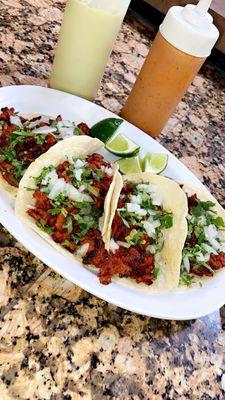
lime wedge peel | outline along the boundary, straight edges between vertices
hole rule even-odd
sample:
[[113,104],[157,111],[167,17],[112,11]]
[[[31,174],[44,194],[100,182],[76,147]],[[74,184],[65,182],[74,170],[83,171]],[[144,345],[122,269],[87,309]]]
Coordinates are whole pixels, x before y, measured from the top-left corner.
[[102,141],[104,143],[105,143],[111,139],[114,135],[119,127],[123,122],[123,119],[117,118],[107,118],[96,123],[90,130],[90,135],[91,137],[95,137]]
[[120,171],[124,174],[133,173],[137,173],[142,172],[140,161],[140,158],[137,156],[129,158],[124,158],[117,161],[117,162],[119,165]]
[[140,148],[137,144],[133,142],[125,136],[120,134],[118,134],[115,138],[113,135],[112,139],[107,142],[105,146],[107,150],[114,154],[115,155],[122,157],[131,157],[135,156],[139,152]]

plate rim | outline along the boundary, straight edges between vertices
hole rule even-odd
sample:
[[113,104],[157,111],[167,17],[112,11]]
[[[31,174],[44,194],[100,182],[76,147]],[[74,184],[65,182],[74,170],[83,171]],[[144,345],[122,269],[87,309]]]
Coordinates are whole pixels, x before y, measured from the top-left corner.
[[[141,314],[150,317],[172,320],[189,320],[198,318],[209,314],[224,305],[223,297],[217,304],[207,308],[207,311],[203,312],[198,312],[195,310],[185,316],[167,315],[159,312],[155,313],[153,311],[143,310],[142,306],[140,311],[138,305],[136,308],[125,305],[118,301],[108,297],[108,296],[99,289],[99,284],[94,290],[78,279],[76,280],[60,267],[53,265],[49,260],[47,254],[40,255],[33,246],[32,250],[19,235],[19,232],[13,228],[13,226],[9,226],[5,217],[7,213],[0,213],[0,221],[6,228],[24,247],[52,269],[67,279],[85,290],[101,299],[117,306],[135,313]],[[30,91],[43,90],[53,94],[57,93],[57,96],[64,96],[85,104],[97,109],[103,111],[107,114],[118,117],[118,115],[98,105],[80,97],[50,88],[40,86],[26,85],[13,85],[0,88],[0,94],[4,91],[12,91],[20,89]],[[188,175],[193,178],[198,186],[204,186],[196,176],[176,157],[168,150],[154,139],[150,137],[139,129],[128,122],[125,121],[127,125],[139,133],[140,133],[148,138],[153,143],[157,143],[157,146],[162,148],[166,153],[170,155],[170,162],[175,161],[182,165],[183,171],[188,171]],[[23,223],[16,218],[14,214],[14,218],[22,224]],[[78,263],[81,268],[87,269]],[[0,100],[0,105],[2,108],[2,100]],[[2,200],[0,192],[0,205]],[[3,203],[5,195],[7,197],[9,196],[3,194]],[[152,294],[146,294],[150,298]],[[26,226],[25,229],[29,230],[30,228]],[[76,265],[76,260],[72,261]],[[141,293],[139,290],[134,292]],[[191,293],[192,289],[187,292]],[[127,132],[128,138],[129,136],[129,132]],[[160,293],[156,295],[160,297]],[[57,253],[57,252],[54,248],[54,252]]]

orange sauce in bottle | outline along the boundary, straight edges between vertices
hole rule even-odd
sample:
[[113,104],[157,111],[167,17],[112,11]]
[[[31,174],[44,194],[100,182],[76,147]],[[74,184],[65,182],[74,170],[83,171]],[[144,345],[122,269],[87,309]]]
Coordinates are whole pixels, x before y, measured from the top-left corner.
[[198,57],[187,54],[173,46],[158,32],[144,64],[131,93],[121,113],[122,117],[135,125],[147,133],[152,136],[156,136],[160,133],[191,83],[207,57]]

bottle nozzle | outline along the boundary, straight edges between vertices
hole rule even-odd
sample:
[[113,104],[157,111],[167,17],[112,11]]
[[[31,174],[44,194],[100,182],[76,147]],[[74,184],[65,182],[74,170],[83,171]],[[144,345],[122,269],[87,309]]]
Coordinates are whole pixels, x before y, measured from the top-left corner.
[[207,12],[209,9],[212,2],[212,0],[200,0],[196,7],[196,10],[201,13],[207,13]]

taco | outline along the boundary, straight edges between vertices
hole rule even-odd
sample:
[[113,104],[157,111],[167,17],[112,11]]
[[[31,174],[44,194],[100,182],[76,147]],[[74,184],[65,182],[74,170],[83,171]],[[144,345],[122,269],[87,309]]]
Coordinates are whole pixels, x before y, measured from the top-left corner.
[[192,286],[192,285],[201,283],[212,277],[221,269],[225,267],[225,211],[222,207],[206,188],[199,188],[186,185],[181,185],[187,197],[188,203],[188,213],[187,217],[188,227],[188,233],[183,250],[182,257],[181,272],[180,285]]
[[80,129],[72,122],[63,120],[60,115],[55,118],[43,115],[19,115],[13,108],[3,107],[0,113],[0,186],[11,195],[15,197],[21,179],[29,165],[42,154],[47,151],[59,141],[67,137],[75,135],[83,134],[83,130],[87,131],[85,124],[80,124]]
[[85,136],[80,136],[76,138],[70,138],[60,142],[30,165],[20,183],[15,206],[16,215],[37,232],[53,246],[63,253],[82,261],[86,264],[85,259],[94,259],[97,265],[101,264],[107,256],[104,243],[107,228],[110,215],[110,201],[114,187],[118,167],[107,162],[98,152],[104,145],[101,141]]
[[104,264],[100,270],[99,274],[101,283],[110,283],[112,278],[117,280],[121,283],[152,292],[165,291],[177,287],[179,280],[182,251],[187,232],[186,216],[187,212],[187,202],[184,194],[177,183],[167,178],[148,173],[126,175],[122,178],[119,174],[117,175],[113,198],[111,204],[111,216],[109,222],[110,229],[108,230],[106,238],[106,246],[112,261]]

